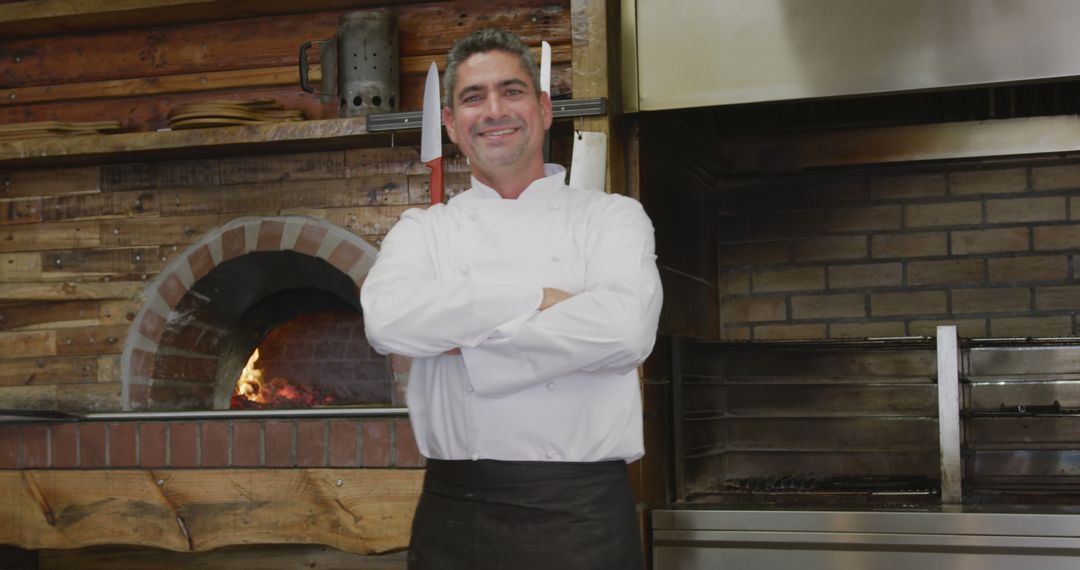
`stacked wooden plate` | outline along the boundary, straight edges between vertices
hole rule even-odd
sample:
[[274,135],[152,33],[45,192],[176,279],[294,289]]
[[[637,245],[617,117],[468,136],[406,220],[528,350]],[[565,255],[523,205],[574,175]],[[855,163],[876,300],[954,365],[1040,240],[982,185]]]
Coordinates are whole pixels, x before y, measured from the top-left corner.
[[169,125],[171,129],[184,129],[243,125],[272,122],[299,121],[304,119],[301,110],[286,110],[272,98],[267,98],[243,102],[233,101],[210,101],[180,105],[171,110],[168,115]]
[[0,125],[0,142],[6,141],[91,134],[120,131],[121,127],[120,123],[116,121],[85,122],[71,123],[56,121],[42,121],[37,122],[6,124]]

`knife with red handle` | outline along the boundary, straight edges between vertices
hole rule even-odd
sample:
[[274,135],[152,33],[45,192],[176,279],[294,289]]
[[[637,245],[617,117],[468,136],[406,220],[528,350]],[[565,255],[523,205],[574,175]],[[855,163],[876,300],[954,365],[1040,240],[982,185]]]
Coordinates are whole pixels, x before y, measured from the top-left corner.
[[442,203],[444,190],[442,144],[441,103],[438,70],[435,61],[429,66],[425,87],[422,117],[421,152],[421,161],[431,169],[430,190],[431,205]]

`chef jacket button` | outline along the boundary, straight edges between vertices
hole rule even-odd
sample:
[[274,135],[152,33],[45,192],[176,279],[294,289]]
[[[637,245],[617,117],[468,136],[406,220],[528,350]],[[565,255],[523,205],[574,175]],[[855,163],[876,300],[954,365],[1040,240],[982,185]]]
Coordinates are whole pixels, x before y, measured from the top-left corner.
[[552,210],[558,210],[560,209],[560,205],[556,202],[553,202],[549,203],[549,208]]
[[470,385],[471,386],[467,386],[465,389],[467,393],[472,393],[474,392],[474,388]]
[[469,211],[467,215],[468,219],[474,222],[477,218],[477,213],[474,211]]
[[470,271],[469,265],[461,265],[460,270],[463,275],[468,275]]
[[475,453],[473,453],[471,457],[472,460],[475,461],[479,460],[479,454]]
[[552,391],[555,390],[556,386],[557,385],[553,382],[550,382],[546,384],[547,389]]
[[555,453],[553,451],[549,451],[545,454],[547,459],[552,459],[555,457]]
[[552,255],[550,258],[551,261],[556,263],[559,262],[560,258],[556,255]]

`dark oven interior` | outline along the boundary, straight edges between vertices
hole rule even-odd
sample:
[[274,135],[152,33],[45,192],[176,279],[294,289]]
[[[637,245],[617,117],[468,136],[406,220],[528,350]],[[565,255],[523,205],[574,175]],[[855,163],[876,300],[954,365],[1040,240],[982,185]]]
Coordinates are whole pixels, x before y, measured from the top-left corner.
[[[937,346],[932,338],[796,342],[721,342],[678,337],[672,339],[674,496],[681,503],[810,507],[913,506],[941,502],[941,449],[938,417]],[[963,502],[974,504],[1080,504],[1080,420],[1080,346],[1067,340],[1013,340],[962,340],[959,345],[960,427]]]

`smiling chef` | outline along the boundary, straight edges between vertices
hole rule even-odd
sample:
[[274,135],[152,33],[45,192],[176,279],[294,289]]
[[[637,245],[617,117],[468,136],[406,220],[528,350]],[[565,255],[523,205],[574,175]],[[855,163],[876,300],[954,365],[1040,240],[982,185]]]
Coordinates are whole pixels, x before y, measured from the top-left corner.
[[553,118],[550,96],[538,89],[538,74],[527,46],[510,32],[486,28],[458,40],[451,49],[445,70],[443,120],[449,137],[469,160],[472,187],[443,204],[406,211],[384,240],[378,259],[363,284],[361,296],[368,340],[377,351],[412,357],[407,402],[419,449],[428,460],[424,488],[413,522],[409,569],[630,569],[643,567],[638,527],[626,464],[643,456],[642,415],[637,368],[653,348],[662,295],[655,259],[652,225],[639,203],[627,197],[566,185],[564,167],[543,163],[543,140]]

